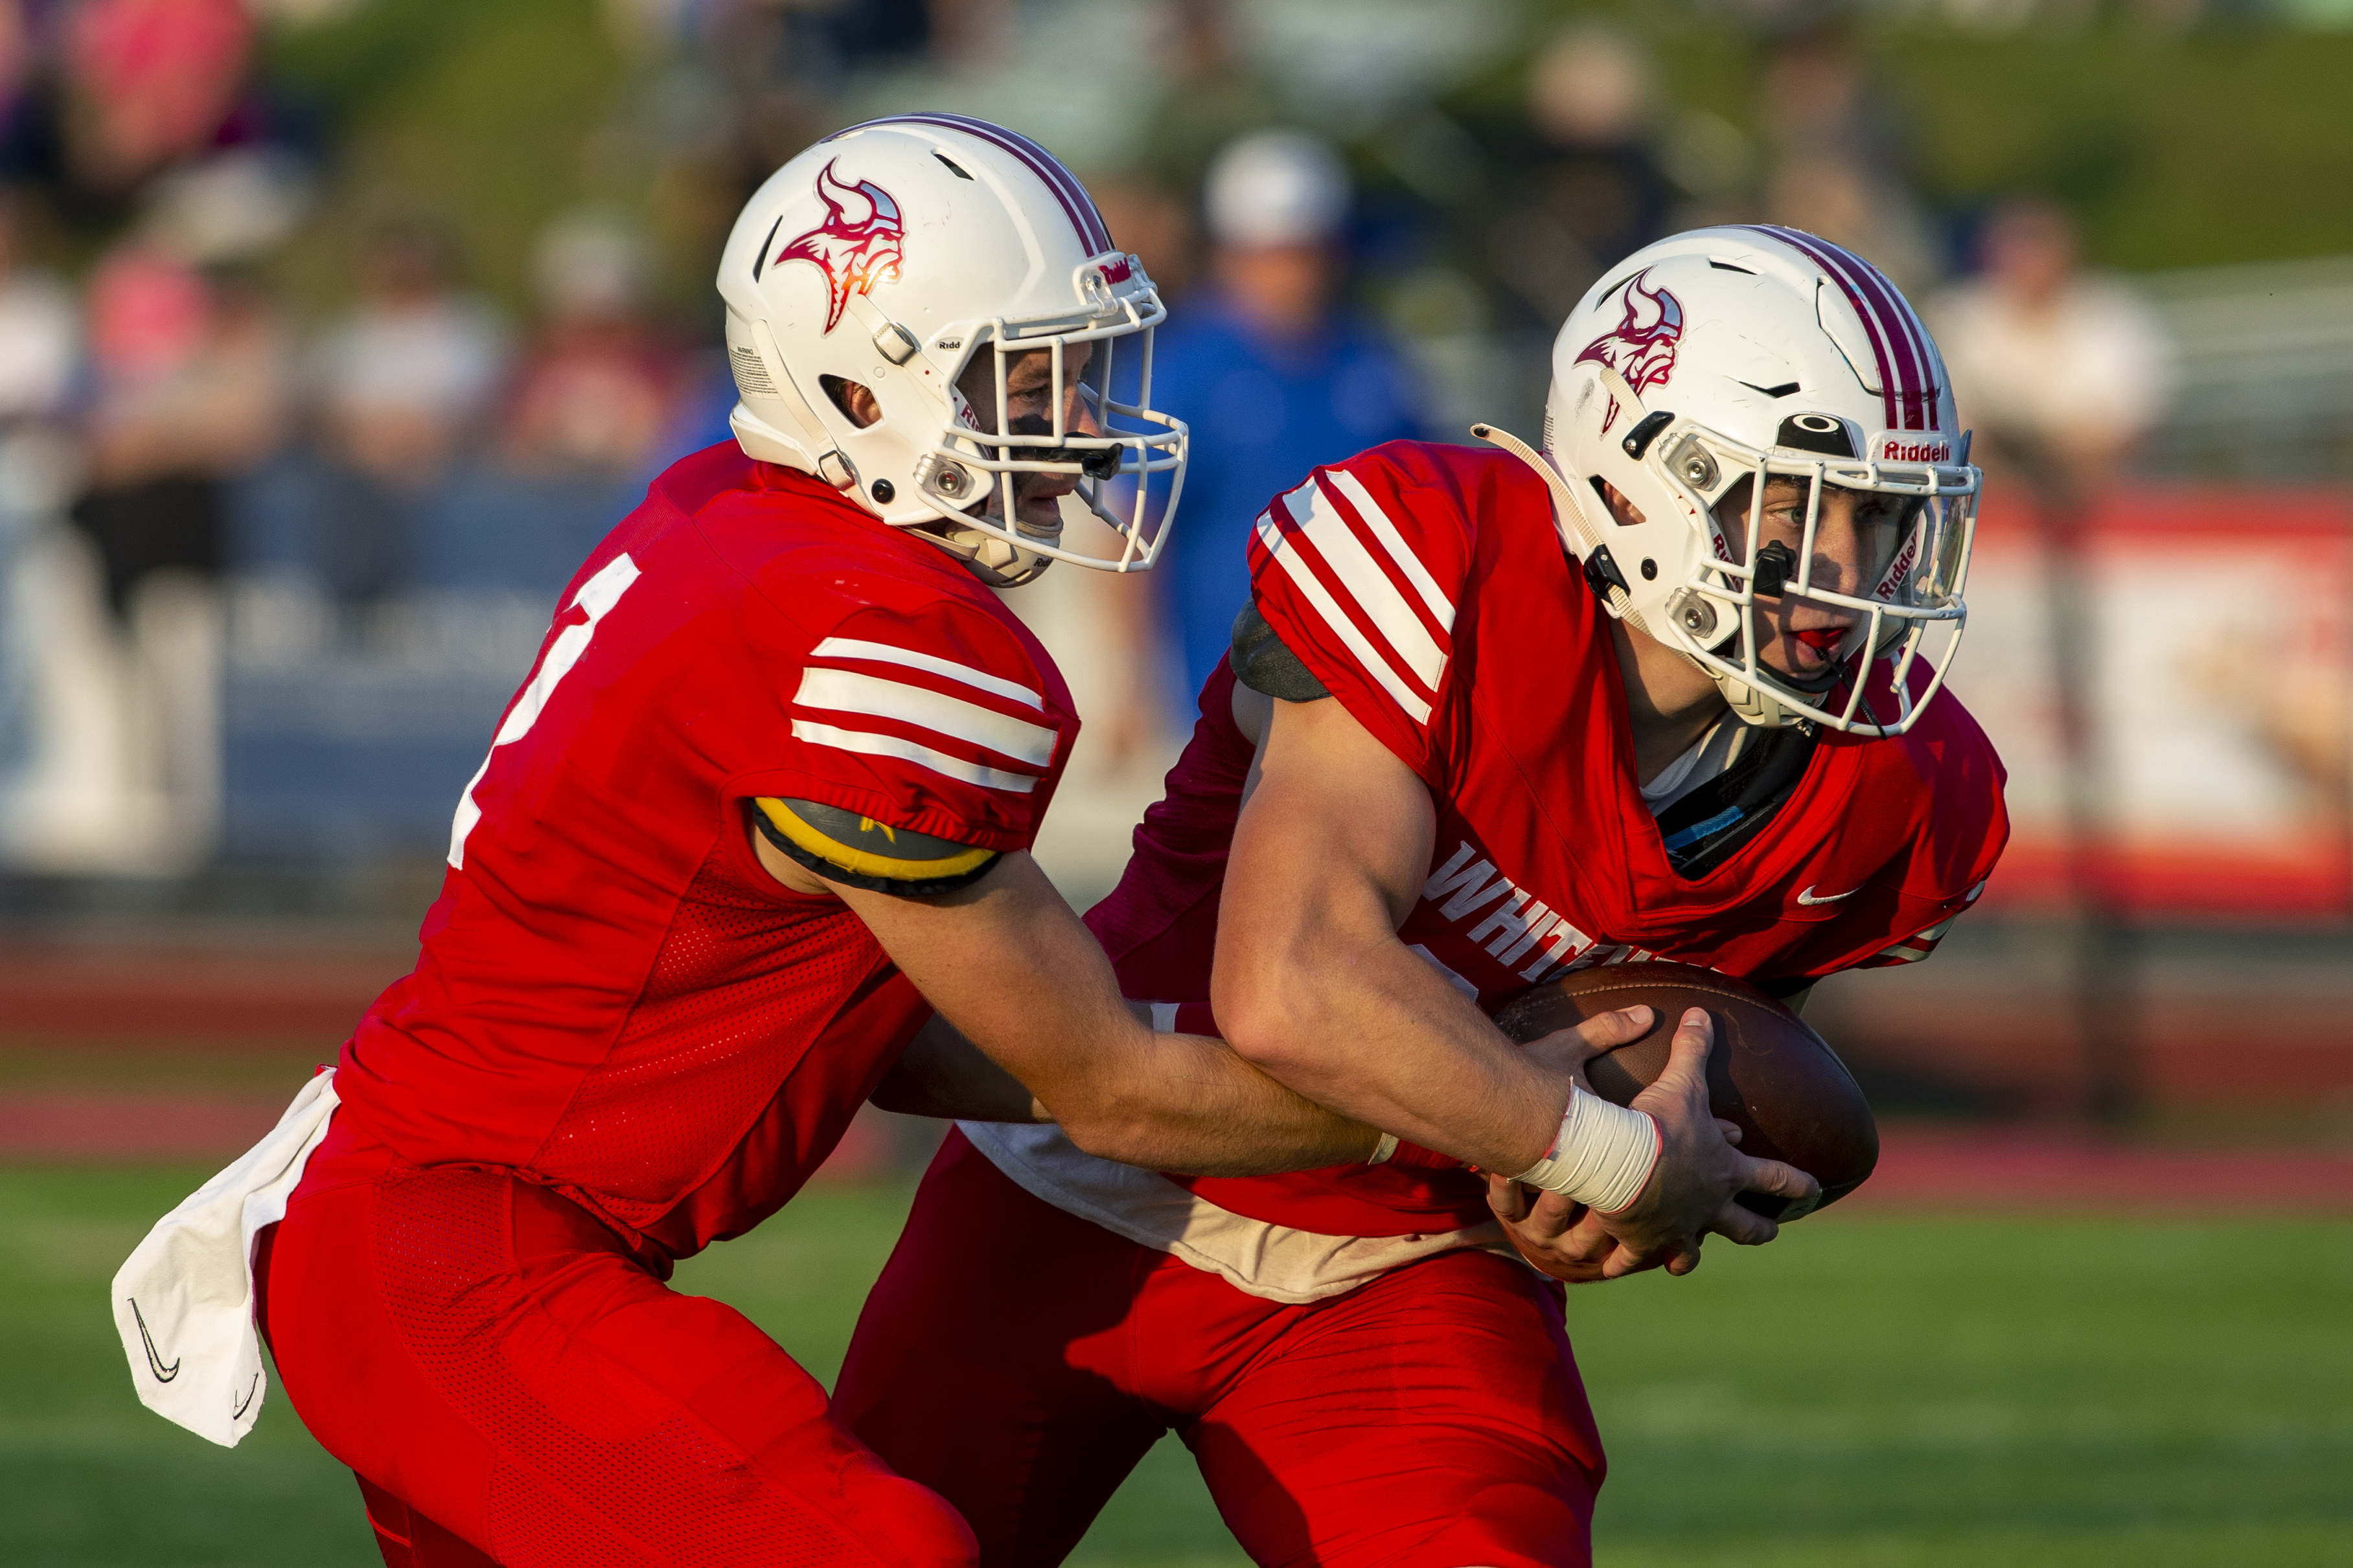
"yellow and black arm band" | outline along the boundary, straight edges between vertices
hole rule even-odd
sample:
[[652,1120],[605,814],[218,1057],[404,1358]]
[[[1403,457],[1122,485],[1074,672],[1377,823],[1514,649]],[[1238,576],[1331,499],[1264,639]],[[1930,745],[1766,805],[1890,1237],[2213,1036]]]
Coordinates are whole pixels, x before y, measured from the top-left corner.
[[999,857],[999,851],[970,846],[888,825],[847,810],[797,798],[755,797],[749,804],[753,826],[777,850],[813,873],[832,882],[896,895],[936,895],[963,887],[983,877]]

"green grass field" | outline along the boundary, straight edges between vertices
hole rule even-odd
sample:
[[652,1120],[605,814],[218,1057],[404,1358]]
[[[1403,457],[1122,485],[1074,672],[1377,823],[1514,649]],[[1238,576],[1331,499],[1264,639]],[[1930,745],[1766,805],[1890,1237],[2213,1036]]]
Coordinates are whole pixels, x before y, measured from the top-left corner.
[[[1946,1564],[2353,1567],[2353,1225],[2338,1222],[1915,1216],[1832,1213],[1759,1252],[1724,1251],[1688,1281],[1654,1277],[1570,1294],[1571,1325],[1613,1461],[1596,1531],[1606,1565],[1897,1568]],[[204,1174],[194,1170],[0,1170],[0,1561],[30,1565],[368,1564],[376,1561],[349,1478],[313,1445],[275,1393],[254,1436],[234,1453],[212,1447],[138,1407],[106,1314],[105,1281],[150,1222]],[[894,1238],[906,1194],[894,1188],[813,1192],[764,1229],[681,1268],[679,1285],[735,1302],[824,1376],[835,1371],[863,1290]],[[1100,1522],[1075,1560],[1096,1568],[1185,1568],[1241,1563],[1176,1444],[1164,1442]]]

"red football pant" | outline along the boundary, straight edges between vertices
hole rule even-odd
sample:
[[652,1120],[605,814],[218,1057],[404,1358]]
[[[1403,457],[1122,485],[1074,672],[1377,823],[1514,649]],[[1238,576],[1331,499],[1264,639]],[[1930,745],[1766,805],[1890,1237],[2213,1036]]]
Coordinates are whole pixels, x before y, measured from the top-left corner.
[[645,1563],[674,1568],[954,1568],[974,1561],[971,1533],[937,1495],[896,1476],[828,1415],[824,1389],[752,1322],[722,1303],[673,1292],[578,1205],[493,1168],[403,1166],[344,1113],[311,1162],[280,1224],[263,1234],[261,1320],[290,1402],[320,1443],[357,1473],[389,1568],[611,1568]]
[[1171,1426],[1193,1452],[1228,1526],[1261,1567],[1561,1568],[1589,1563],[1589,1521],[1605,1459],[1563,1327],[1561,1288],[1500,1257],[1466,1249],[1423,1260],[1337,1298],[1294,1307],[1266,1300],[1032,1197],[955,1132],[927,1173],[903,1236],[865,1308],[836,1393],[835,1414],[897,1470],[955,1503],[979,1537],[983,1568],[1050,1568],[1064,1558],[1144,1453]]

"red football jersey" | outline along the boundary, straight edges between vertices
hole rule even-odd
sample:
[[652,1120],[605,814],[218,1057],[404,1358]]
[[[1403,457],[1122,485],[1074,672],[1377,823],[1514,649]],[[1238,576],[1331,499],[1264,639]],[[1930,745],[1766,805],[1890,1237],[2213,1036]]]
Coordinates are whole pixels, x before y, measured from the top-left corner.
[[[1428,785],[1438,816],[1432,874],[1398,934],[1492,1013],[1531,984],[1585,965],[1665,957],[1759,981],[1801,983],[1844,969],[1922,956],[1982,886],[2007,837],[2001,767],[1983,732],[1948,691],[1905,737],[1872,740],[1823,731],[1797,790],[1757,835],[1710,872],[1689,880],[1672,870],[1657,822],[1639,795],[1625,698],[1607,618],[1556,536],[1546,487],[1517,459],[1495,451],[1396,442],[1316,472],[1260,517],[1251,548],[1253,599],[1286,648]],[[1135,854],[1119,888],[1088,916],[1134,998],[1205,1002],[1226,853],[1253,748],[1230,719],[1231,674],[1220,670],[1206,687],[1195,736],[1135,836]],[[1363,1165],[1262,1178],[1177,1178],[1219,1206],[1266,1222],[1333,1235],[1402,1235],[1486,1219],[1482,1184],[1465,1172]]]
[[941,550],[878,521],[817,480],[745,458],[730,444],[681,460],[599,546],[566,591],[536,664],[459,806],[444,888],[424,921],[418,966],[379,998],[343,1052],[337,1088],[345,1106],[406,1161],[510,1166],[587,1205],[659,1257],[677,1258],[757,1223],[806,1181],[930,1010],[859,920],[839,901],[789,893],[762,868],[747,837],[746,801],[758,795],[802,798],[958,843],[1011,851],[1030,845],[1079,729],[1068,692],[1045,649],[996,598]]

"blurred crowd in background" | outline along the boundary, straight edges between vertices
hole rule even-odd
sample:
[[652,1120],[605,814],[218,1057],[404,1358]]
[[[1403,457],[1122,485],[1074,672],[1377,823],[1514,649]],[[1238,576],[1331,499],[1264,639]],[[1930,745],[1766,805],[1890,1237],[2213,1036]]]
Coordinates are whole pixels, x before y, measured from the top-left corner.
[[[1993,484],[2070,517],[2145,479],[2353,475],[2353,268],[2291,235],[2293,261],[2223,245],[2119,274],[2087,265],[2082,219],[2098,180],[2066,190],[1988,177],[1959,197],[1922,188],[1922,141],[1952,115],[1883,69],[1887,39],[1951,31],[1974,48],[2019,28],[2121,30],[2162,49],[2218,26],[2279,35],[2329,23],[2329,6],[1971,3],[1861,8],[1757,0],[1605,10],[1490,0],[0,0],[0,868],[26,877],[185,876],[224,864],[437,858],[449,812],[572,570],[666,462],[727,436],[712,263],[739,204],[772,168],[818,136],[880,111],[936,106],[996,117],[1044,141],[1089,181],[1111,226],[1170,298],[1157,400],[1192,424],[1195,451],[1176,540],[1147,580],[1081,582],[1067,569],[1013,600],[1059,649],[1094,648],[1077,675],[1091,739],[1067,805],[1070,881],[1106,884],[1246,591],[1242,539],[1260,508],[1312,466],[1398,436],[1463,441],[1474,418],[1535,435],[1556,323],[1615,262],[1664,233],[1715,220],[1781,222],[1849,245],[1906,289],[1936,329]],[[1989,106],[1959,136],[2011,136]]]

